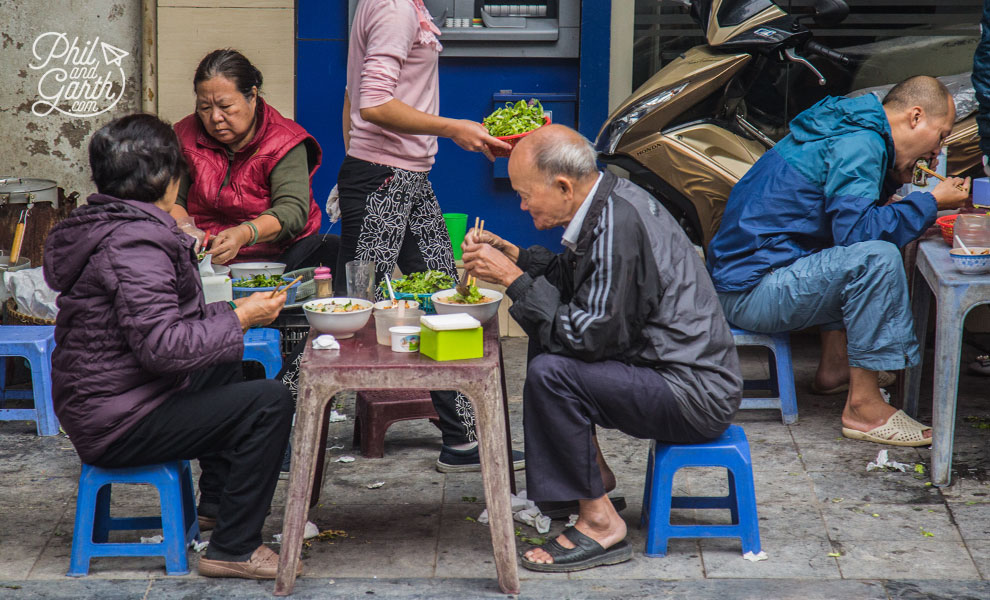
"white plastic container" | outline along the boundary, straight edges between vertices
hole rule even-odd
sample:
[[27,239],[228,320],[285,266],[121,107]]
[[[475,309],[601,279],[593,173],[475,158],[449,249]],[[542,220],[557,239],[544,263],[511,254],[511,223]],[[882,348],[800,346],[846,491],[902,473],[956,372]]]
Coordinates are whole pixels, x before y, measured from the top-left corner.
[[389,329],[391,337],[391,347],[392,351],[410,353],[419,351],[420,341],[420,334],[421,328],[416,326],[394,326]]
[[225,274],[223,275],[201,276],[204,299],[207,304],[220,301],[228,301],[232,300],[232,290],[231,279]]

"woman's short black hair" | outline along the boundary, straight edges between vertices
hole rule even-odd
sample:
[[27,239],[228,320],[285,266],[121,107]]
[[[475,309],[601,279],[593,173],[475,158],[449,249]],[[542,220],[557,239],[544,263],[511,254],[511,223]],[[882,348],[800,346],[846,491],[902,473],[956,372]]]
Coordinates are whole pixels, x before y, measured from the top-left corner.
[[260,91],[263,80],[261,72],[241,53],[235,49],[228,48],[214,50],[203,58],[197,67],[194,77],[194,87],[200,83],[220,75],[233,82],[242,95],[247,99],[252,95],[252,88],[256,87]]
[[180,177],[184,164],[180,144],[171,126],[152,114],[132,114],[112,121],[93,134],[88,147],[92,178],[100,193],[123,199],[152,203],[163,197],[170,182]]

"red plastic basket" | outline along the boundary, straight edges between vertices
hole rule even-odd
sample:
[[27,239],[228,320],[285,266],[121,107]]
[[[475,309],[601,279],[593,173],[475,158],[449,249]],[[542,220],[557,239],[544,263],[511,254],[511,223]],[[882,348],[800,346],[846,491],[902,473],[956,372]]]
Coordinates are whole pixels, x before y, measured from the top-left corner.
[[[521,133],[507,136],[496,136],[496,139],[509,143],[514,148],[517,143],[524,137],[534,132],[536,129]],[[507,150],[505,149],[491,146],[490,149],[495,157],[509,157],[512,150],[511,148]],[[545,122],[541,127],[551,123],[551,119],[548,115],[544,115]]]
[[953,246],[954,224],[959,215],[957,213],[952,215],[946,215],[936,219],[936,224],[939,226],[944,242],[950,246]]

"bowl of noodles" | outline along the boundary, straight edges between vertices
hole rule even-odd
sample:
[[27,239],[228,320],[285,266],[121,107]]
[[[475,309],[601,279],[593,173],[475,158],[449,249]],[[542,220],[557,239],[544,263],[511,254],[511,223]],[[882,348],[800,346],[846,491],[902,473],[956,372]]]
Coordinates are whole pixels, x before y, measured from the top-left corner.
[[434,293],[431,297],[436,313],[441,314],[466,313],[484,323],[496,315],[503,296],[501,292],[485,288],[478,288],[472,285],[468,297],[461,296],[455,289],[442,290]]
[[370,301],[357,298],[325,298],[306,302],[303,306],[304,312],[311,327],[321,334],[331,334],[340,339],[349,338],[367,323],[371,315],[373,306]]

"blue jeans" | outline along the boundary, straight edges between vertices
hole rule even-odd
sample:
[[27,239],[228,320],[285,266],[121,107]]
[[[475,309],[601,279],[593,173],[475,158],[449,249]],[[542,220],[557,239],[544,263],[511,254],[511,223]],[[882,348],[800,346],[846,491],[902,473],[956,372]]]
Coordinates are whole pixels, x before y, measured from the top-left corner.
[[903,369],[918,364],[920,356],[911,313],[906,278],[899,249],[889,242],[868,241],[845,247],[833,247],[802,258],[789,265],[770,272],[752,289],[744,292],[720,292],[718,296],[727,320],[737,327],[760,333],[777,333],[819,325],[824,329],[847,329],[849,366],[875,371]]

